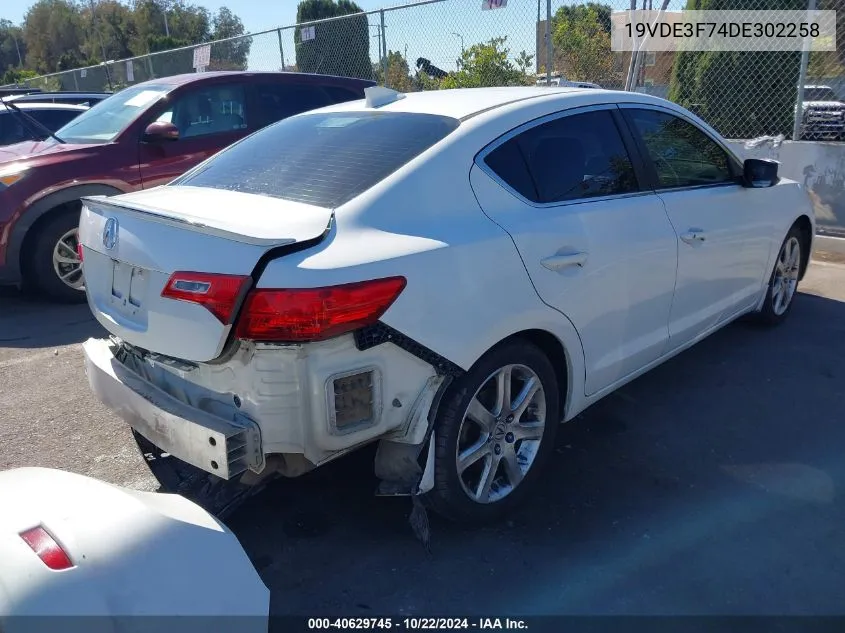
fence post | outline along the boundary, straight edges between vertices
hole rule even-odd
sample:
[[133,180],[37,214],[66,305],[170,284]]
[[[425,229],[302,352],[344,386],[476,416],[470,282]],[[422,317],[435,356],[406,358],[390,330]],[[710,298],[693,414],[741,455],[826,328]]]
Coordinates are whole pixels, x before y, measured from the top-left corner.
[[156,78],[155,76],[154,69],[152,61],[152,55],[148,54],[146,57],[147,59],[150,77],[150,79],[152,79]]
[[384,11],[382,8],[380,11],[381,47],[380,54],[382,58],[382,64],[384,80],[384,86],[389,88],[388,81],[388,71],[387,48],[386,42],[385,19]]
[[[794,116],[794,121],[792,139],[794,141],[800,140],[803,117],[803,106],[806,78],[810,51],[808,50],[809,44],[809,38],[805,38],[801,58],[801,62],[797,90],[796,106]],[[816,0],[808,0],[808,22],[810,18],[809,12],[816,10]]]
[[283,71],[285,70],[285,63],[282,38],[281,27],[277,31],[278,40],[281,59],[281,66],[280,70]]
[[553,59],[553,52],[551,28],[551,19],[552,15],[551,8],[551,0],[547,0],[546,7],[546,27],[545,31],[546,49],[546,73],[547,85],[551,86],[551,78]]

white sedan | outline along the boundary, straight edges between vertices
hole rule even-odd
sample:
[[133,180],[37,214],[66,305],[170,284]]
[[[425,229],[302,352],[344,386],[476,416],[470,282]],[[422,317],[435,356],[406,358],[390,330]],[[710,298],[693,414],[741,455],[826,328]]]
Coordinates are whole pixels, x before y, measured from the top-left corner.
[[468,89],[401,94],[382,88],[369,88],[367,99],[306,113],[275,124],[231,146],[164,188],[85,201],[80,227],[88,301],[97,319],[114,336],[85,342],[87,374],[95,394],[127,421],[153,472],[165,487],[179,490],[222,514],[276,476],[296,476],[370,442],[379,442],[375,470],[385,494],[421,494],[431,507],[456,520],[483,520],[502,514],[528,492],[553,448],[556,427],[606,395],[748,312],[772,325],[786,319],[810,257],[815,225],[812,207],[801,185],[777,176],[777,162],[740,158],[712,128],[681,107],[655,97],[629,92],[549,87]]
[[208,631],[209,618],[214,617],[214,631],[267,631],[270,595],[235,536],[203,509],[180,496],[128,490],[69,472],[40,468],[21,468],[0,472],[0,616],[0,629],[5,633],[61,632],[116,633]]

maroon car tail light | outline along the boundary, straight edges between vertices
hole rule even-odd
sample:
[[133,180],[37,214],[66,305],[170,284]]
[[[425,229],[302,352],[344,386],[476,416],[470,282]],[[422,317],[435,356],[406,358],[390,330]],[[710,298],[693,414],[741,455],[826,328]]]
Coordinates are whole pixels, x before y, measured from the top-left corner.
[[304,342],[325,340],[371,324],[378,320],[397,298],[406,286],[406,279],[401,276],[327,287],[300,289],[256,289],[248,294],[237,324],[236,336],[243,339],[279,342]]
[[59,571],[75,567],[68,555],[49,533],[45,529],[44,527],[40,525],[20,533],[20,537],[36,554],[46,566],[52,570]]
[[250,285],[251,277],[242,275],[232,275],[177,271],[172,274],[161,293],[162,297],[201,305],[214,315],[219,321],[225,325],[232,323],[237,308],[244,294]]

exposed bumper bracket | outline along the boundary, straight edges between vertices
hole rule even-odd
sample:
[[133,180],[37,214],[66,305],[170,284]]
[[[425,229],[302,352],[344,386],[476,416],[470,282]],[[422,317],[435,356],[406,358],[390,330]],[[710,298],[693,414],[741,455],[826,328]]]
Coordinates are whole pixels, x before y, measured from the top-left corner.
[[228,420],[183,403],[131,371],[116,359],[109,341],[98,339],[90,339],[83,344],[88,381],[93,391],[103,403],[113,410],[135,430],[164,451],[198,468],[228,480],[249,469],[259,473],[264,467],[264,457],[261,445],[260,429],[257,424],[245,416],[239,414],[236,419]]

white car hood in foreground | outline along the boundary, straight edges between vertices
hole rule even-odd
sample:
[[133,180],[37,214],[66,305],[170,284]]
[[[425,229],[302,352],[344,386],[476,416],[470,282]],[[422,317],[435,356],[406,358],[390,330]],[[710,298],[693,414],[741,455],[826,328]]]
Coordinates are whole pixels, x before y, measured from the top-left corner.
[[[120,631],[192,629],[191,620],[201,629],[202,618],[179,618],[180,626],[170,627],[177,619],[121,616],[253,616],[221,619],[233,630],[266,631],[270,595],[235,536],[200,507],[179,496],[126,490],[81,475],[41,468],[21,468],[0,473],[0,630],[6,633],[32,630],[39,620],[21,616],[98,616],[89,618],[62,618],[53,622],[57,630]],[[61,544],[75,566],[62,572],[48,569],[18,534],[40,524]]]

